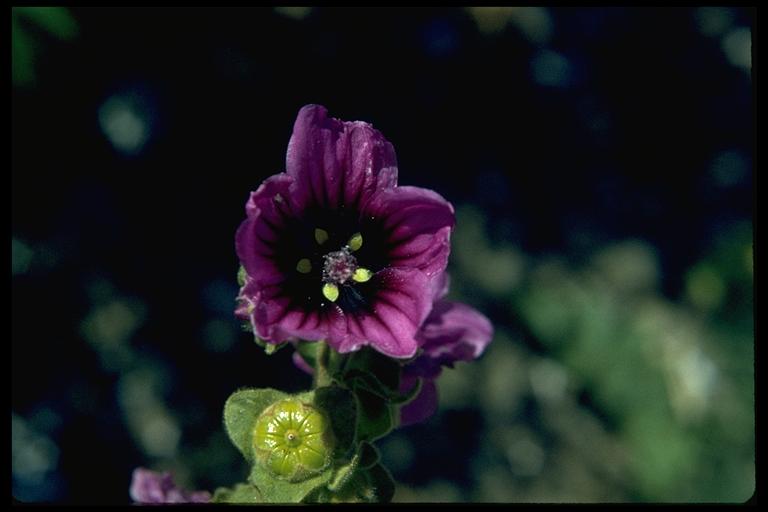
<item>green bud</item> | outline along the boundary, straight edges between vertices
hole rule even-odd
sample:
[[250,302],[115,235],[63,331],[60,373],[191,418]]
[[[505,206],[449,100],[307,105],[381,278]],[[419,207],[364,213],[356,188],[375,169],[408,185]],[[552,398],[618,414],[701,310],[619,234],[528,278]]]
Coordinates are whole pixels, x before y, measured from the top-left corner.
[[274,403],[259,416],[253,429],[253,447],[256,460],[270,473],[276,478],[293,482],[301,481],[323,471],[329,466],[335,442],[328,418],[322,411],[295,398],[291,398]]

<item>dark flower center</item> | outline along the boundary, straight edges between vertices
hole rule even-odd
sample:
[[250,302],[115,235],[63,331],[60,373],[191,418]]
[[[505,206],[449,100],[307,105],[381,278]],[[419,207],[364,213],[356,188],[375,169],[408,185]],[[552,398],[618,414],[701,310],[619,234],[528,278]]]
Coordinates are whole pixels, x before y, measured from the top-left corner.
[[329,253],[324,256],[323,281],[338,284],[343,284],[352,277],[357,269],[357,260],[345,246],[342,250]]
[[377,283],[373,275],[389,266],[389,250],[388,233],[379,222],[361,216],[356,208],[350,207],[337,210],[313,209],[298,218],[292,219],[283,227],[273,229],[281,235],[274,243],[274,258],[287,278],[281,285],[283,294],[291,299],[293,307],[301,307],[306,311],[328,308],[332,304],[346,312],[366,310],[377,292]]

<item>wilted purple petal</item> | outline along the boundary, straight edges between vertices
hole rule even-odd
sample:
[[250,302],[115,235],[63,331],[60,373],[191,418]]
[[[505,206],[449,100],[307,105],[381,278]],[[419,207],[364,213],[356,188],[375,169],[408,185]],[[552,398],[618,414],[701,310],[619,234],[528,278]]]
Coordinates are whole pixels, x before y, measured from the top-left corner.
[[285,174],[269,177],[256,191],[252,193],[246,205],[247,219],[240,224],[235,236],[235,246],[237,254],[250,280],[256,281],[258,285],[263,286],[281,283],[285,278],[277,264],[275,256],[275,245],[279,236],[279,230],[285,226],[286,218],[282,209],[289,208],[286,204],[293,179]]
[[488,318],[466,304],[442,300],[436,303],[419,332],[418,337],[423,353],[421,357],[426,357],[438,361],[444,365],[449,365],[456,361],[470,361],[480,356],[492,339],[493,333],[493,328]]
[[420,269],[430,277],[441,272],[446,268],[450,247],[450,235],[455,223],[454,207],[437,193],[424,188],[405,186],[399,186],[394,188],[377,193],[364,208],[363,220],[371,219],[381,224],[384,231],[388,234],[386,251],[393,266],[400,266]]
[[461,303],[438,300],[416,336],[422,351],[416,359],[403,368],[401,386],[401,392],[407,392],[418,377],[424,380],[422,389],[416,398],[401,408],[401,425],[407,425],[422,421],[434,413],[437,405],[437,392],[434,382],[442,371],[443,366],[451,366],[457,361],[471,361],[481,355],[493,337],[493,328],[489,320],[483,315],[469,306]]
[[185,491],[175,485],[172,475],[168,472],[159,473],[143,468],[137,468],[133,471],[129,494],[132,500],[137,503],[152,504],[177,503],[209,503],[212,495],[206,491]]
[[433,276],[431,284],[432,286],[432,302],[434,303],[442,299],[448,294],[450,285],[450,277],[447,271],[444,271],[434,276]]
[[296,179],[297,186],[294,197],[300,207],[307,207],[314,204],[322,207],[335,209],[342,205],[362,205],[377,190],[395,187],[397,180],[397,166],[394,148],[383,136],[368,123],[360,122],[345,122],[328,117],[326,108],[318,105],[307,105],[301,109],[297,117],[287,151],[286,166],[287,173]]
[[[437,409],[438,403],[437,389],[434,380],[428,379],[422,380],[422,386],[417,396],[410,402],[404,405],[400,410],[400,426],[406,426],[422,422],[434,414]],[[404,372],[401,380],[400,391],[405,393],[413,388],[417,381],[417,377]]]
[[245,206],[247,218],[251,218],[257,216],[259,211],[267,209],[271,216],[277,215],[296,214],[291,208],[290,203],[283,201],[290,197],[290,191],[295,179],[284,172],[268,177],[255,192],[252,192]]

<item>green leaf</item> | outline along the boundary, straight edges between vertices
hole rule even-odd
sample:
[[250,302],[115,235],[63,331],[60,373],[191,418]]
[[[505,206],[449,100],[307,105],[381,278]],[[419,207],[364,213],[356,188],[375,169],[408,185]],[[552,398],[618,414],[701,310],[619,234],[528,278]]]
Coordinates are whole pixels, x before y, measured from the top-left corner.
[[357,452],[351,462],[338,468],[327,487],[332,492],[336,492],[345,487],[355,474],[357,472],[371,468],[379,462],[379,451],[371,444],[364,441],[359,444]]
[[348,503],[389,503],[394,495],[395,484],[389,472],[379,463],[370,468],[354,472],[339,490],[333,491],[326,487],[318,488],[305,498],[305,502]]
[[386,400],[364,389],[356,388],[355,395],[357,399],[358,411],[356,438],[357,442],[366,441],[372,441],[385,435],[391,431],[394,426],[394,416],[391,408]]
[[379,450],[372,444],[364,441],[360,443],[359,452],[359,460],[358,467],[361,469],[366,469],[370,468],[379,462],[380,458]]
[[16,7],[12,9],[16,15],[24,16],[59,39],[70,39],[76,35],[78,30],[77,24],[75,20],[67,9],[62,7]]
[[346,484],[354,474],[358,467],[359,463],[359,456],[356,455],[351,462],[338,468],[335,472],[332,479],[328,482],[327,489],[333,492],[335,492],[344,487]]
[[311,493],[315,492],[329,481],[333,474],[332,468],[329,468],[323,472],[315,476],[299,482],[292,482],[277,479],[267,470],[259,464],[254,464],[249,478],[250,482],[260,490],[265,502],[272,503],[298,503],[305,499]]
[[362,388],[385,399],[387,402],[395,404],[404,404],[411,401],[417,396],[421,389],[421,379],[417,379],[417,384],[406,393],[401,393],[397,390],[394,390],[383,384],[376,375],[355,368],[347,371],[344,379],[351,388]]
[[320,409],[324,410],[330,421],[336,441],[335,451],[334,455],[336,459],[344,458],[351,450],[354,441],[357,412],[357,405],[354,395],[349,391],[336,385],[315,389],[312,403]]
[[372,502],[387,503],[391,501],[394,495],[395,487],[395,483],[389,471],[382,464],[377,464],[364,473],[368,486],[365,492],[365,496]]
[[421,390],[423,386],[423,378],[417,378],[416,383],[407,393],[401,394],[397,397],[392,400],[395,404],[404,405],[410,402],[417,397]]
[[270,405],[278,401],[290,397],[286,393],[270,388],[263,389],[243,389],[232,394],[227,400],[224,407],[224,421],[225,429],[231,441],[249,462],[254,462],[254,456],[252,446],[253,431],[257,418]]
[[263,498],[261,493],[257,487],[248,483],[238,483],[233,489],[222,487],[215,490],[211,500],[212,503],[228,503],[243,504],[264,503]]
[[35,82],[34,61],[34,43],[19,25],[16,20],[16,16],[12,16],[12,77],[14,85],[21,86],[29,85]]
[[347,367],[348,371],[357,370],[374,375],[383,386],[395,392],[399,389],[401,365],[396,360],[388,357],[366,346],[352,355]]

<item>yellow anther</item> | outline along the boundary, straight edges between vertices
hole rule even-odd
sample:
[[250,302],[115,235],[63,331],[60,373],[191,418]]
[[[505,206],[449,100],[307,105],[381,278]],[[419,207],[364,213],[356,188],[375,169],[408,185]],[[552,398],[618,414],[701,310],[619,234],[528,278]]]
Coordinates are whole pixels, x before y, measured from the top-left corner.
[[347,245],[351,251],[356,251],[361,248],[363,243],[363,238],[360,232],[353,234],[349,240]]
[[366,282],[371,279],[373,273],[369,270],[362,267],[358,267],[355,271],[352,277],[353,280],[361,283]]
[[331,283],[327,283],[323,285],[322,292],[325,297],[332,302],[334,302],[338,299],[339,293],[339,289],[335,284]]
[[314,231],[314,235],[316,242],[320,245],[324,244],[328,239],[329,237],[328,232],[320,228],[316,228]]
[[305,274],[310,272],[312,267],[310,260],[306,258],[304,258],[299,260],[296,266],[296,270],[301,273]]

